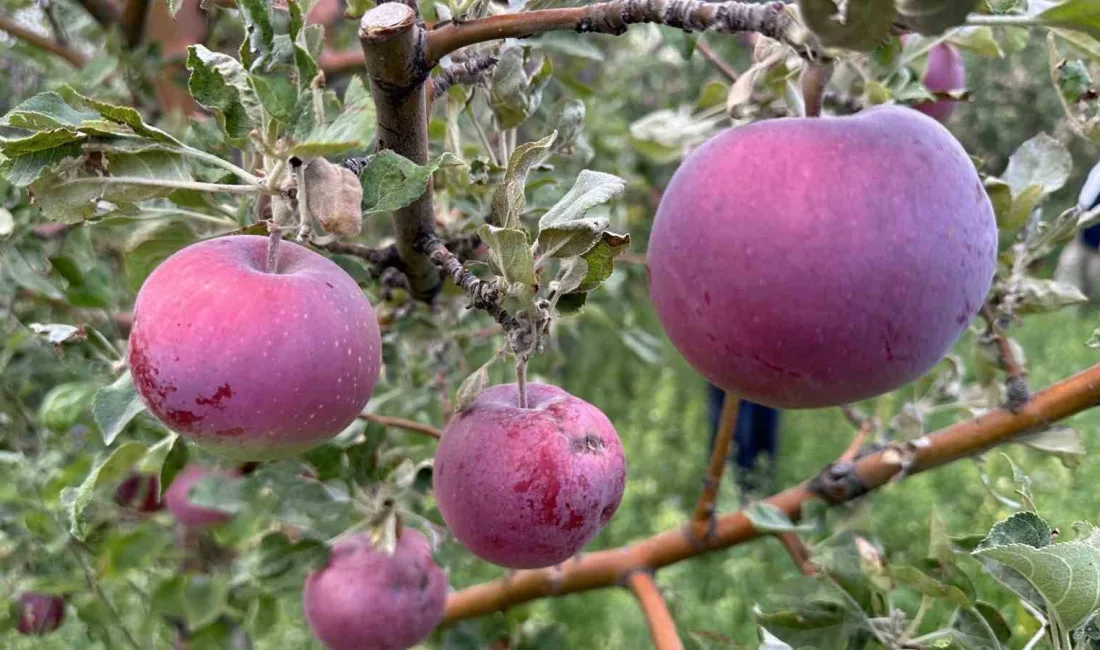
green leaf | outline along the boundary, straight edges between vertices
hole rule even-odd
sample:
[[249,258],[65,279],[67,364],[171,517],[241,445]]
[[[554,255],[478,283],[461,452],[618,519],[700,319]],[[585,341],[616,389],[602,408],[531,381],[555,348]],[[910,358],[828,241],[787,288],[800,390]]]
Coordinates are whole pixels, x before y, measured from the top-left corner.
[[1014,439],[1015,442],[1059,458],[1065,466],[1071,468],[1079,466],[1087,453],[1081,432],[1077,429],[1064,426],[1054,426],[1041,431],[1020,436]]
[[271,3],[266,0],[235,0],[245,26],[246,37],[239,50],[241,62],[245,68],[254,70],[269,62],[269,56],[274,47],[275,33],[272,21],[272,14]]
[[578,176],[572,188],[540,218],[539,225],[538,245],[541,254],[557,257],[568,257],[585,254],[600,241],[610,223],[606,217],[591,217],[586,215],[587,211],[595,206],[606,202],[625,191],[626,181],[614,175],[584,169]]
[[384,150],[370,156],[360,175],[363,191],[363,203],[364,215],[383,213],[402,208],[414,202],[424,194],[432,174],[442,166],[453,166],[460,163],[452,154],[446,153],[430,162],[428,166],[421,166],[390,150]]
[[493,196],[491,214],[487,221],[494,226],[502,228],[514,228],[519,225],[521,216],[525,208],[525,189],[528,176],[533,168],[542,162],[550,152],[550,148],[558,136],[555,130],[549,135],[535,142],[529,142],[517,147],[509,159],[505,175]]
[[54,167],[71,162],[81,158],[84,153],[79,142],[72,142],[64,145],[23,155],[9,156],[0,160],[0,174],[13,185],[17,187],[25,187],[29,186]]
[[[954,640],[969,650],[1001,650],[1002,646],[996,632],[982,614],[976,609],[960,607],[956,609],[949,624],[952,631]],[[1003,617],[998,621],[1004,625]],[[1011,629],[1008,634],[1011,636]]]
[[301,92],[307,92],[318,71],[318,67],[313,55],[310,51],[307,34],[304,30],[304,20],[303,9],[299,0],[288,0],[287,4],[289,13],[288,34],[294,48],[294,58],[298,81],[298,87]]
[[550,58],[540,54],[534,55],[542,59],[532,74],[527,73],[530,62],[526,60],[524,47],[510,44],[497,57],[499,62],[494,66],[489,83],[489,104],[499,129],[509,129],[517,127],[533,115],[541,103],[543,90],[552,75],[552,64]]
[[168,221],[156,224],[150,228],[137,231],[126,246],[127,252],[124,261],[126,279],[128,287],[134,292],[138,291],[148,275],[156,266],[173,253],[196,241],[196,237],[190,226],[180,221]]
[[944,522],[937,511],[933,510],[930,523],[930,541],[929,545],[928,558],[945,565],[955,564],[955,554]]
[[973,554],[991,558],[1012,568],[1029,582],[1042,597],[1046,610],[1058,623],[1058,629],[1071,630],[1082,624],[1090,614],[1100,608],[1100,530],[1090,530],[1080,538],[1072,541],[1039,547],[1026,543],[983,544]]
[[50,91],[37,94],[21,102],[0,119],[0,126],[7,126],[35,131],[45,131],[57,129],[74,130],[85,122],[99,117],[98,113],[79,111],[70,106],[61,95],[56,92]]
[[14,139],[0,138],[0,152],[9,157],[16,157],[56,148],[71,143],[81,141],[85,137],[76,132],[66,129],[54,129],[56,130],[41,131],[25,137]]
[[58,345],[71,341],[84,340],[86,336],[83,329],[75,326],[64,324],[49,324],[31,323],[28,327],[51,344]]
[[287,79],[285,75],[277,74],[267,75],[251,74],[249,79],[258,100],[269,116],[286,124],[290,124],[295,118],[295,110],[298,100],[298,90],[291,80]]
[[963,591],[956,586],[941,581],[913,566],[892,565],[887,568],[888,575],[899,583],[904,585],[922,594],[935,598],[946,598],[960,607],[971,607],[970,600]]
[[202,627],[215,621],[227,608],[230,586],[226,577],[222,575],[191,574],[187,576],[182,590],[183,608],[184,616],[190,626],[194,628]]
[[94,99],[81,94],[66,84],[60,88],[60,92],[65,98],[74,103],[81,103],[95,110],[104,118],[113,123],[127,126],[135,134],[156,142],[172,145],[182,145],[178,140],[166,132],[162,130],[145,123],[138,111],[132,107],[116,105]]
[[1025,277],[1018,284],[1019,298],[1017,304],[1017,312],[1021,314],[1044,313],[1055,311],[1071,305],[1088,303],[1088,298],[1074,285],[1069,283],[1032,277]]
[[110,385],[99,389],[95,395],[92,405],[93,416],[101,431],[105,445],[110,446],[125,427],[137,414],[146,409],[134,386],[130,372],[127,370]]
[[15,285],[24,288],[32,293],[56,300],[64,300],[64,294],[41,273],[31,266],[16,247],[10,247],[5,250],[0,250],[0,273],[7,276]]
[[563,261],[558,277],[551,284],[551,290],[555,296],[568,294],[575,291],[584,280],[588,272],[588,264],[582,257],[572,257]]
[[454,413],[458,414],[466,410],[476,398],[489,385],[489,369],[497,360],[500,356],[499,352],[490,357],[486,362],[465,379],[456,391],[454,403]]
[[947,41],[961,48],[986,57],[1003,57],[1004,55],[997,41],[994,37],[992,28],[985,26],[959,28],[953,32]]
[[299,582],[301,578],[298,574],[322,567],[328,560],[329,548],[319,540],[307,538],[292,542],[284,533],[274,532],[264,535],[258,548],[254,573],[260,580],[267,582],[275,581],[290,574],[293,583]]
[[[148,449],[146,453],[139,463],[137,468],[140,472],[163,477],[166,467],[179,438],[178,434],[170,431],[163,439]],[[160,485],[161,492],[163,492],[166,485],[170,484],[170,480],[161,480]]]
[[775,506],[765,502],[754,502],[742,511],[756,530],[763,534],[812,532],[814,528],[812,524],[797,525],[781,510]]
[[869,51],[888,39],[895,13],[893,0],[848,0],[844,5],[844,11],[838,10],[838,3],[833,0],[798,0],[800,13],[806,25],[820,40],[825,46],[843,48],[860,51]]
[[1029,545],[1035,548],[1042,548],[1052,543],[1052,531],[1047,522],[1034,512],[1019,512],[995,524],[989,533],[979,545],[977,550],[989,547],[1017,544]]
[[[308,134],[290,148],[289,154],[305,158],[335,155],[368,148],[374,136],[376,127],[376,114],[374,102],[364,88],[361,80],[357,76],[352,79],[345,93],[343,112],[329,125],[314,125]],[[307,103],[307,108],[297,110],[310,110]]]
[[478,230],[478,234],[490,249],[488,260],[490,267],[496,275],[500,276],[509,284],[535,285],[534,261],[530,249],[527,234],[522,230],[506,228],[498,228],[489,224],[483,224]]
[[220,474],[213,474],[204,476],[194,483],[189,492],[188,496],[191,503],[199,507],[217,510],[231,514],[235,514],[241,512],[247,504],[243,490],[247,478],[233,477]]
[[896,0],[896,10],[906,25],[923,35],[938,35],[950,28],[963,24],[968,14],[972,12],[981,0]]
[[1087,33],[1095,38],[1100,39],[1100,6],[1093,0],[1066,0],[1047,9],[1038,15],[1039,20],[1048,26],[1064,28]]
[[1011,156],[1002,178],[1012,189],[1015,197],[1032,185],[1037,185],[1047,194],[1054,192],[1063,187],[1072,172],[1073,164],[1072,156],[1062,143],[1048,135],[1040,133],[1022,144]]
[[61,432],[68,431],[78,420],[91,403],[98,388],[98,384],[94,381],[85,380],[60,384],[50,389],[41,402],[39,409],[39,416],[45,426],[54,431]]
[[92,498],[96,487],[101,484],[117,481],[127,473],[137,460],[145,454],[146,448],[137,442],[127,442],[114,450],[110,455],[99,454],[95,463],[82,483],[76,488],[68,487],[62,490],[61,497],[62,504],[66,507],[70,522],[70,533],[79,540],[85,540],[86,530],[84,519],[84,512]]
[[[218,52],[212,52],[201,44],[188,46],[187,68],[191,73],[187,85],[193,97],[205,108],[213,112],[221,129],[234,144],[241,145],[246,143],[250,131],[262,127],[262,107],[249,82],[248,75],[241,63],[229,56]],[[257,3],[267,5],[259,0],[250,0]]]
[[268,594],[261,594],[250,602],[246,622],[250,634],[256,638],[262,638],[276,629],[282,617],[281,607],[278,599]]

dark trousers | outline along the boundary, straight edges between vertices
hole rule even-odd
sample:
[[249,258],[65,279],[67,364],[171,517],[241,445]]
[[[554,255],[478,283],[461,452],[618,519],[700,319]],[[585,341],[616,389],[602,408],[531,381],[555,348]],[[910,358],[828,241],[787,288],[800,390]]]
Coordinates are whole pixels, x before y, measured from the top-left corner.
[[[733,458],[739,471],[736,479],[740,488],[744,491],[752,490],[759,487],[759,482],[752,477],[751,473],[760,456],[767,454],[769,462],[775,458],[777,446],[778,410],[744,400],[740,400],[737,419],[733,436]],[[713,450],[718,429],[722,405],[725,392],[713,385],[708,383],[708,405],[711,427],[710,441],[708,447],[708,459]]]

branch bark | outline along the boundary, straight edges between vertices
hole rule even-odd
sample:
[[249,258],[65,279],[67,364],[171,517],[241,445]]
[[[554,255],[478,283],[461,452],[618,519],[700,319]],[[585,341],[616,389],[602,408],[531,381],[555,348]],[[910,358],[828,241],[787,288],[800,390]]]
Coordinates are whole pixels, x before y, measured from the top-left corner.
[[122,30],[124,41],[127,48],[131,49],[137,46],[142,40],[144,33],[144,28],[149,6],[149,0],[127,0],[121,15],[120,25]]
[[83,55],[51,39],[17,23],[7,16],[0,15],[0,31],[6,32],[13,37],[23,41],[33,46],[47,51],[64,59],[77,68],[84,67],[86,60]]
[[[483,615],[537,599],[608,587],[619,583],[631,572],[642,566],[654,570],[709,552],[727,548],[762,536],[742,512],[720,516],[716,522],[715,535],[695,545],[682,528],[666,531],[624,547],[584,554],[558,568],[519,571],[507,578],[470,587],[449,596],[444,621],[451,622]],[[908,443],[911,463],[906,468],[909,474],[923,472],[984,451],[1011,441],[1020,434],[1043,427],[1100,404],[1100,368],[1100,363],[1037,393],[1016,413],[1001,408],[973,419],[962,421]],[[770,497],[765,501],[796,521],[805,502],[818,497],[834,505],[854,499],[887,483],[904,469],[895,449],[887,449],[853,460],[830,464],[817,477]]]
[[118,8],[112,0],[79,0],[80,5],[102,26],[106,28],[118,23],[120,19],[120,13]]
[[1016,410],[1029,399],[1029,391],[1023,367],[1017,359],[1010,343],[1006,337],[996,315],[988,305],[983,308],[981,313],[987,324],[986,337],[997,346],[999,365],[1005,374],[1006,390],[1006,406],[1011,410]]
[[432,235],[420,246],[427,254],[432,263],[451,278],[457,286],[465,292],[470,301],[470,306],[486,311],[500,324],[511,340],[512,334],[522,330],[522,326],[516,318],[503,309],[501,303],[503,296],[496,282],[484,281],[463,267],[460,259],[438,238]]
[[724,470],[728,462],[731,443],[738,416],[739,401],[736,395],[726,391],[723,400],[722,407],[707,474],[703,484],[703,490],[695,507],[692,518],[693,526],[693,535],[698,538],[709,536],[713,531],[714,516],[716,511],[716,500]]
[[585,6],[540,10],[511,14],[503,14],[440,26],[428,34],[427,62],[432,65],[448,54],[466,46],[482,42],[507,38],[522,38],[557,30],[600,33],[618,35],[624,33],[630,24],[657,23],[692,31],[712,31],[729,33],[756,32],[791,45],[801,52],[809,51],[802,35],[796,33],[794,21],[787,13],[782,2],[760,4],[732,1],[713,3],[700,0],[612,0]]
[[[407,5],[397,2],[386,2],[363,14],[359,34],[377,113],[377,141],[379,149],[389,149],[420,165],[428,164],[428,117],[425,84],[429,68],[424,66],[424,29],[417,24],[415,12]],[[412,204],[395,212],[394,219],[398,250],[414,297],[430,301],[438,292],[442,284],[439,272],[417,245],[434,234],[431,182],[420,198]]]
[[656,650],[683,650],[683,645],[679,637],[673,620],[664,599],[660,593],[651,573],[645,570],[638,570],[631,573],[627,578],[627,585],[638,601],[641,608]]
[[430,84],[429,103],[446,93],[449,88],[456,84],[471,86],[482,81],[490,74],[498,59],[490,55],[479,53],[453,65],[445,67],[441,74],[431,80]]

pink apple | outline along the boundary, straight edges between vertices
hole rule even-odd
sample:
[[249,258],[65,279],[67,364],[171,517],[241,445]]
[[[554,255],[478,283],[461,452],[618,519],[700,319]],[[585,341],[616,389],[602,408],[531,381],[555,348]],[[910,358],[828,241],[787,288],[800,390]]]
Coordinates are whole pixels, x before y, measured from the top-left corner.
[[205,477],[220,476],[228,478],[236,478],[240,473],[234,469],[229,471],[206,469],[192,463],[183,468],[176,476],[164,494],[164,500],[167,508],[181,524],[189,528],[201,528],[218,525],[230,521],[234,515],[225,511],[196,505],[191,501],[190,494],[193,487]]
[[373,309],[355,281],[331,260],[293,242],[282,242],[275,272],[264,271],[268,239],[244,235],[215,238],[191,245],[170,256],[149,275],[137,296],[128,357],[136,388],[149,410],[170,428],[198,444],[224,456],[239,460],[265,460],[292,456],[334,437],[353,422],[370,398],[380,372],[380,334]]
[[[946,42],[941,42],[931,48],[928,53],[928,58],[922,78],[922,83],[929,92],[948,92],[966,89],[966,77],[964,60],[955,46]],[[944,123],[952,116],[958,102],[950,99],[933,100],[916,104],[914,108]]]
[[47,634],[57,629],[65,619],[65,602],[62,596],[31,592],[26,592],[19,596],[16,611],[19,617],[16,626],[17,631],[22,635],[41,636]]
[[446,575],[433,561],[427,539],[418,530],[402,528],[394,553],[390,554],[373,546],[369,533],[358,533],[336,544],[325,567],[310,574],[306,580],[303,597],[304,611],[310,630],[330,650],[405,650],[423,641],[441,621],[449,587]]
[[453,417],[446,426],[436,451],[433,474],[434,492],[441,515],[456,539],[474,554],[494,564],[511,568],[534,568],[555,565],[577,554],[607,524],[619,506],[625,485],[625,461],[620,440],[611,422],[598,408],[556,386],[534,383],[528,385],[527,408],[519,408],[517,384],[496,385],[483,391],[467,409]]
[[897,389],[932,369],[956,342],[985,301],[996,268],[998,235],[991,202],[967,153],[944,126],[922,113],[900,106],[880,106],[846,117],[770,119],[718,132],[683,161],[664,191],[650,236],[647,253],[650,295],[665,333],[684,358],[712,383],[745,399],[776,408],[822,408],[858,401]]

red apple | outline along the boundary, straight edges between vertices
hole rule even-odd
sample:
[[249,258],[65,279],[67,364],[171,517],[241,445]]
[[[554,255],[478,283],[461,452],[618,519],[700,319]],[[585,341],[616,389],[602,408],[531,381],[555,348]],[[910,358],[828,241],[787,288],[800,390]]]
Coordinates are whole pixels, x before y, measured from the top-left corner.
[[353,422],[370,398],[380,371],[380,334],[373,309],[355,281],[331,260],[293,242],[282,242],[275,272],[264,271],[268,238],[244,235],[215,238],[191,245],[170,256],[150,274],[137,295],[128,357],[136,388],[149,410],[170,428],[198,444],[231,459],[254,461],[290,457],[332,438]]
[[456,539],[474,554],[496,565],[512,568],[535,568],[556,565],[577,554],[609,521],[619,506],[625,485],[625,461],[620,440],[611,422],[598,408],[556,386],[534,383],[527,387],[527,408],[519,408],[517,384],[496,385],[480,393],[467,409],[449,420],[436,450],[433,475],[434,493],[441,515]]
[[687,361],[712,383],[747,400],[777,408],[818,408],[844,404],[886,393],[922,376],[944,357],[985,301],[996,267],[997,231],[991,202],[966,151],[944,126],[926,115],[902,106],[879,106],[845,117],[771,119],[724,130],[711,138],[684,160],[665,190],[651,232],[647,253],[650,294],[664,331]]
[[[928,53],[928,58],[921,82],[929,92],[947,92],[966,89],[966,77],[964,60],[956,47],[946,42],[941,42],[931,48]],[[950,99],[933,100],[917,104],[913,107],[943,123],[951,117],[958,102]]]
[[17,609],[19,616],[16,626],[17,631],[24,635],[41,636],[56,630],[63,622],[65,615],[65,602],[62,596],[56,595],[31,592],[26,592],[19,596]]
[[373,545],[369,533],[359,533],[335,544],[326,567],[310,574],[305,583],[303,598],[304,612],[311,631],[330,650],[405,650],[423,641],[442,620],[449,585],[446,575],[433,561],[427,539],[416,530],[403,527],[393,553],[389,554]]
[[228,478],[236,478],[240,473],[235,470],[222,470],[206,469],[192,464],[184,467],[176,476],[164,494],[164,501],[167,508],[181,524],[189,528],[201,528],[218,525],[230,521],[234,515],[222,510],[197,506],[190,500],[190,493],[195,484],[206,477],[219,475]]
[[157,511],[163,508],[163,504],[160,499],[160,484],[158,475],[133,472],[116,487],[115,501],[118,505],[138,511],[147,513]]

